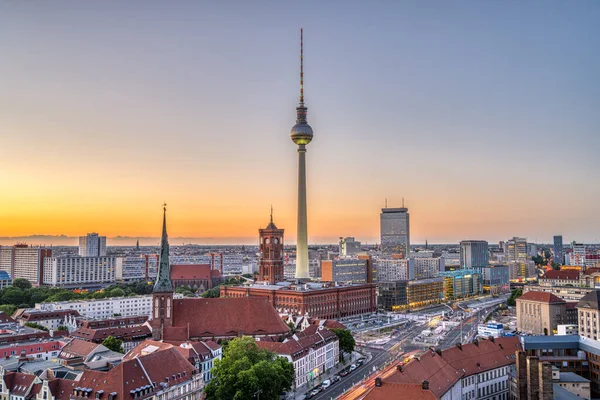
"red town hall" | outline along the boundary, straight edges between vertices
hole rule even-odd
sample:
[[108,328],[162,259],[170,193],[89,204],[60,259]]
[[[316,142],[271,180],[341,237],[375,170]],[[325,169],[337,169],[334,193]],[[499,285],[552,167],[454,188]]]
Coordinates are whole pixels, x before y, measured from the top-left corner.
[[258,280],[272,285],[280,281],[284,281],[284,263],[283,244],[284,230],[277,228],[273,222],[272,209],[271,212],[270,222],[265,229],[259,229],[260,243],[260,249],[259,276]]

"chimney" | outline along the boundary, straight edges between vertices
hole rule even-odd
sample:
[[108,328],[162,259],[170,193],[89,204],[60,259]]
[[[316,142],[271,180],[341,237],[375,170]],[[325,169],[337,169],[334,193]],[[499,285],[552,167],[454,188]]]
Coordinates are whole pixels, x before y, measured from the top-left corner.
[[548,362],[540,362],[539,365],[539,400],[553,400],[553,392],[552,369],[552,365]]
[[429,390],[429,382],[427,380],[423,380],[425,381],[422,381],[422,390]]
[[527,356],[527,400],[538,400],[539,396],[539,389],[540,385],[539,378],[539,358],[536,356]]
[[517,384],[518,385],[517,392],[517,400],[527,400],[527,370],[526,353],[523,351],[516,351],[516,362]]
[[462,344],[460,343],[456,343],[456,347],[460,349],[461,351],[462,349]]
[[495,340],[494,336],[490,335],[488,339],[492,342],[495,342]]
[[382,385],[382,379],[379,377],[378,376],[375,380],[375,386],[377,387],[381,387]]
[[403,372],[403,366],[401,365],[397,365],[397,369],[399,372]]

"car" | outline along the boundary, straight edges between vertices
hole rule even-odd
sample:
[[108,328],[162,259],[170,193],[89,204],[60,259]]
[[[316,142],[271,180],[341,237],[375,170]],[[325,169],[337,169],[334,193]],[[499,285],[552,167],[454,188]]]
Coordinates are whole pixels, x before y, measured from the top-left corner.
[[340,371],[339,375],[342,377],[344,377],[348,375],[349,373],[350,372],[346,369],[342,369],[344,370]]
[[356,364],[357,366],[361,366],[364,363],[365,359],[363,358],[361,358],[357,360]]
[[311,397],[312,396],[316,396],[320,391],[319,389],[314,389],[314,390],[310,392]]
[[339,375],[334,375],[331,379],[332,384],[337,382],[341,379]]
[[357,366],[356,364],[352,364],[350,367],[349,371],[351,372],[355,370],[356,368],[357,370]]
[[328,379],[322,382],[322,389],[324,390],[328,388],[330,385],[331,387],[331,380]]

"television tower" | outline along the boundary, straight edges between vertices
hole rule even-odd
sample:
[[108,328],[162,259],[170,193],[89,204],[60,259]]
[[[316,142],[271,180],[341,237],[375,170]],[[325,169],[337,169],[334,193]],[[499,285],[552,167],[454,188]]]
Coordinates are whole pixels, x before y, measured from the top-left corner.
[[290,135],[292,140],[298,147],[298,208],[297,231],[296,262],[295,278],[309,278],[308,253],[307,220],[306,179],[306,145],[311,142],[313,135],[313,131],[306,119],[307,112],[307,108],[304,103],[303,76],[303,31],[301,28],[300,65],[300,100],[297,109],[297,118],[296,123],[291,130]]

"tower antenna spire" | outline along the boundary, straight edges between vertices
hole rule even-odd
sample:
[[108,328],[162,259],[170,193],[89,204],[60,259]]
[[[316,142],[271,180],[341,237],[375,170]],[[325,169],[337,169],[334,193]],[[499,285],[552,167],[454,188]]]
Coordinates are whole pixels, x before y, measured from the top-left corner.
[[300,57],[300,104],[303,105],[304,103],[304,97],[303,76],[303,28],[301,28],[301,36]]
[[404,208],[404,198],[402,198],[402,208]]
[[273,223],[273,207],[271,204],[270,218],[270,222]]

